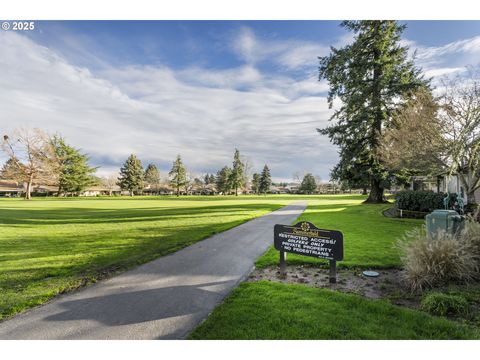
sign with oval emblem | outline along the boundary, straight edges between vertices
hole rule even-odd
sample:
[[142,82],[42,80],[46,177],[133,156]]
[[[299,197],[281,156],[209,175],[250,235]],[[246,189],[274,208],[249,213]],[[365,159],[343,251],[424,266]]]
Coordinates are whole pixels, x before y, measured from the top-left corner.
[[337,273],[336,266],[336,261],[343,260],[344,253],[343,240],[343,235],[340,231],[317,228],[313,223],[304,221],[293,225],[284,225],[278,224],[274,226],[274,246],[280,253],[280,272],[282,276],[286,276],[286,253],[290,253],[330,260],[330,273],[329,277],[331,283],[336,283],[336,277]]
[[301,255],[338,261],[343,260],[343,235],[340,231],[323,229],[318,228],[313,224],[309,222],[300,222],[295,225],[275,225],[274,230],[274,245],[277,250]]

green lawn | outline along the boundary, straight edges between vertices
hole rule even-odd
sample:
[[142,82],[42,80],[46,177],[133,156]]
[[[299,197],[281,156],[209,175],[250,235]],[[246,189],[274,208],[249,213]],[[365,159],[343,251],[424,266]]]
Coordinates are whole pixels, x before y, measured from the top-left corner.
[[[242,284],[189,336],[193,339],[461,339],[480,338],[479,329],[442,318],[433,317],[423,312],[400,307],[385,301],[375,301],[366,299],[360,296],[300,285],[290,285],[262,281]],[[339,266],[366,268],[384,268],[400,266],[399,252],[395,245],[397,240],[407,231],[422,224],[424,220],[398,219],[385,218],[382,213],[389,205],[375,205],[361,204],[364,198],[357,196],[325,196],[309,198],[309,205],[306,211],[297,221],[307,220],[322,228],[342,230],[344,237],[344,261],[338,263]],[[272,248],[257,260],[257,267],[274,266],[278,265],[278,252]],[[288,254],[287,263],[298,264],[322,265],[327,263],[313,258]]]
[[367,300],[356,295],[309,287],[302,285],[289,285],[263,281],[254,283],[243,283],[190,335],[190,339],[480,339],[477,329],[441,318],[433,317],[424,313],[394,306],[387,302]]
[[[399,253],[395,243],[406,231],[422,224],[424,220],[400,219],[386,218],[381,212],[392,205],[384,204],[379,205],[371,204],[362,204],[364,197],[354,196],[338,196],[334,197],[314,198],[310,201],[307,209],[297,221],[309,221],[321,228],[340,230],[344,236],[344,260],[338,263],[338,267],[388,268],[400,266]],[[266,254],[257,260],[256,266],[261,268],[266,266],[277,265],[279,260],[278,252],[272,246]],[[328,262],[313,258],[291,254],[287,254],[287,264],[325,264]]]
[[57,294],[175,251],[213,234],[228,229],[255,217],[261,216],[290,202],[294,197],[247,197],[184,197],[180,198],[164,197],[37,199],[26,201],[19,199],[0,199],[0,319],[46,301]]
[[[389,205],[363,205],[364,197],[356,195],[318,196],[283,196],[200,197],[166,197],[35,199],[31,201],[16,199],[0,199],[0,319],[46,301],[61,292],[70,290],[175,251],[211,235],[272,211],[295,200],[308,199],[309,207],[299,220],[309,220],[319,227],[342,230],[345,238],[345,260],[338,266],[390,267],[399,265],[398,251],[393,244],[407,230],[419,225],[422,221],[384,218],[381,211]],[[196,338],[283,338],[287,339],[306,338],[465,338],[476,336],[471,329],[446,320],[434,318],[420,312],[402,309],[384,302],[366,300],[358,296],[305,287],[261,282],[242,284],[191,337]],[[271,249],[257,261],[259,266],[277,265],[279,253]],[[320,260],[288,254],[288,263],[320,264]]]

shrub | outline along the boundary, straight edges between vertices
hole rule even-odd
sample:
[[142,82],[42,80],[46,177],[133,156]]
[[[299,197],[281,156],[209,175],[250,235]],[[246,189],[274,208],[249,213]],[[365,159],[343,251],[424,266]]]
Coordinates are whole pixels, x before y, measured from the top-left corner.
[[400,209],[412,211],[426,212],[430,212],[436,209],[444,209],[443,200],[446,195],[443,193],[436,193],[432,191],[422,191],[404,190],[396,194],[396,206]]
[[466,315],[469,309],[469,305],[467,301],[463,296],[459,295],[454,295],[434,292],[427,294],[422,300],[421,305],[421,309],[433,315],[443,316],[450,315]]
[[479,261],[476,267],[480,268],[480,223],[475,220],[478,215],[479,214],[475,214],[471,216],[467,216],[463,229],[459,236],[461,241],[463,242],[470,251]]
[[480,207],[478,204],[474,204],[470,203],[465,206],[465,214],[467,214],[471,220],[473,220],[477,222],[480,222]]
[[444,233],[439,234],[435,239],[431,239],[426,235],[425,227],[415,229],[407,233],[399,243],[402,261],[404,265],[405,272],[404,274],[406,282],[412,291],[422,290],[428,288],[444,285],[452,281],[458,282],[469,281],[475,278],[478,274],[478,255],[472,251],[472,243],[467,242],[450,234]]

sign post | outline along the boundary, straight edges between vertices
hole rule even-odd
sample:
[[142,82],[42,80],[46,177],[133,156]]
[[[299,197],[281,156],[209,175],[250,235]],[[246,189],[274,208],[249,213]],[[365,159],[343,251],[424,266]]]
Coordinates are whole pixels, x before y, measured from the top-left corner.
[[336,260],[329,260],[330,265],[329,278],[329,282],[332,283],[336,283]]
[[329,260],[330,264],[329,279],[330,283],[336,283],[336,262],[343,260],[343,235],[340,231],[323,229],[318,228],[313,224],[309,222],[300,222],[295,225],[282,225],[278,224],[274,226],[274,248],[280,251],[280,272],[282,276],[286,276],[286,254],[287,252]]
[[286,252],[282,251],[280,251],[280,274],[282,277],[286,277]]

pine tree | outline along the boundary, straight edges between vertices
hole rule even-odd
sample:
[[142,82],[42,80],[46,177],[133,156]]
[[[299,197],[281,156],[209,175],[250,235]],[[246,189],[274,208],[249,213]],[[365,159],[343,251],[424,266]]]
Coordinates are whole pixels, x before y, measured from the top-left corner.
[[259,192],[265,194],[270,191],[270,187],[272,183],[271,178],[270,171],[267,165],[265,164],[260,177],[259,190]]
[[260,185],[260,181],[261,175],[257,173],[254,173],[252,179],[252,189],[255,194],[259,194]]
[[209,184],[215,184],[216,182],[216,176],[213,174],[210,175]]
[[209,185],[210,183],[210,175],[207,173],[204,177],[204,183],[205,185]]
[[59,196],[65,193],[78,193],[84,190],[89,186],[98,184],[98,180],[94,175],[96,168],[89,166],[88,161],[89,159],[87,155],[80,153],[80,151],[66,144],[64,139],[59,136],[54,136],[52,140],[53,147],[59,162],[58,193]]
[[135,191],[142,191],[144,184],[144,174],[143,167],[140,160],[132,153],[120,169],[120,176],[118,179],[117,185],[119,185],[122,190],[128,190],[131,196],[133,196]]
[[232,170],[228,167],[226,166],[219,171],[218,172],[216,178],[216,185],[217,191],[222,192],[225,196],[229,193],[232,188],[231,183],[231,178]]
[[170,180],[171,185],[176,189],[176,192],[177,198],[180,194],[180,189],[185,186],[189,184],[188,183],[186,172],[186,169],[181,159],[182,158],[179,154],[173,164],[171,171],[169,172]]
[[4,164],[1,170],[0,171],[0,179],[9,180],[13,180],[17,182],[23,183],[26,180],[24,176],[23,177],[23,172],[18,170],[18,166],[23,166],[17,162],[13,159],[9,158]]
[[300,189],[303,192],[307,194],[311,194],[315,192],[317,185],[314,177],[311,173],[307,173],[304,177],[301,184]]
[[328,56],[320,58],[319,78],[328,80],[330,87],[328,98],[329,106],[333,107],[333,101],[337,98],[343,103],[334,113],[331,120],[338,120],[335,124],[319,131],[322,134],[327,135],[334,144],[339,146],[340,161],[334,170],[334,175],[340,180],[349,180],[363,186],[369,181],[371,190],[367,202],[377,203],[384,201],[384,191],[393,175],[382,161],[381,152],[377,151],[379,146],[383,128],[389,125],[393,113],[410,93],[426,83],[419,74],[412,61],[407,60],[408,48],[400,46],[401,34],[406,26],[399,26],[396,21],[343,21],[342,26],[355,34],[355,42],[340,49],[332,48],[332,53]]
[[146,169],[145,171],[145,175],[144,179],[146,184],[150,185],[156,192],[158,192],[160,187],[160,174],[156,165],[152,164],[149,164]]
[[238,189],[244,186],[245,182],[244,173],[244,165],[240,158],[240,154],[238,149],[235,149],[233,165],[230,177],[231,177],[230,184],[231,182],[231,186],[235,191],[235,195],[238,196]]

